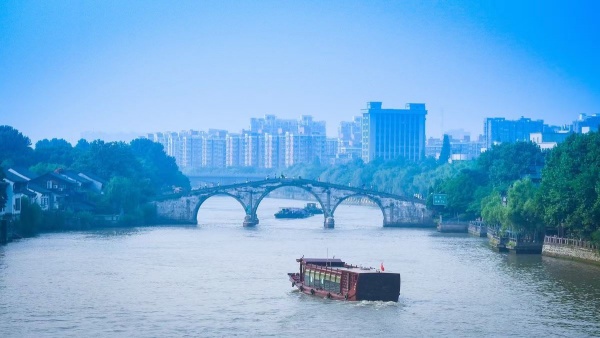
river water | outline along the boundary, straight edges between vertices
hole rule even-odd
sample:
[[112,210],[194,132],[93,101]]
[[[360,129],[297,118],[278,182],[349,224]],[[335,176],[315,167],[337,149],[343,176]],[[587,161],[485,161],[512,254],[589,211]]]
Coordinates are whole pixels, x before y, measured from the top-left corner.
[[[323,229],[322,215],[300,220],[279,220],[272,217],[279,207],[304,205],[300,201],[264,199],[258,210],[260,224],[255,228],[243,228],[241,224],[244,214],[241,206],[231,198],[213,197],[201,207],[198,227],[152,227],[46,234],[0,247],[0,337],[225,337],[236,336],[313,337],[376,336],[387,337],[458,336],[463,337],[500,336],[556,336],[571,337],[600,336],[600,267],[539,256],[517,256],[491,251],[486,240],[462,235],[441,234],[429,229],[383,228],[381,211],[371,207],[342,205],[336,211],[336,229]],[[295,258],[335,256],[353,264],[377,267],[383,262],[386,271],[400,272],[403,278],[399,303],[334,301],[304,295],[292,288],[286,274],[298,270]]]

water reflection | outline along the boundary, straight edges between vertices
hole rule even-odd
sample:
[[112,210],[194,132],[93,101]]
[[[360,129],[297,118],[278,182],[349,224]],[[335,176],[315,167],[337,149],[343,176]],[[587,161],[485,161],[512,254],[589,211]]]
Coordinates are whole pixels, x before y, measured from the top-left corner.
[[90,232],[86,232],[84,237],[87,239],[100,239],[111,240],[117,237],[126,237],[138,235],[142,234],[146,232],[151,231],[151,228],[145,228],[108,228],[96,230]]

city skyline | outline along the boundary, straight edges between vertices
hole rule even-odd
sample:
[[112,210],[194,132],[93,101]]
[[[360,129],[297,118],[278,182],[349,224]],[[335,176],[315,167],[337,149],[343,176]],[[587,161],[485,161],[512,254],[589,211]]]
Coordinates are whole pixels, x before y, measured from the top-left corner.
[[475,137],[482,133],[485,117],[542,119],[549,124],[560,125],[572,122],[580,114],[599,114],[600,100],[600,45],[596,42],[600,26],[594,19],[596,3],[549,1],[471,3],[466,1],[448,3],[404,2],[230,2],[209,3],[129,2],[6,2],[0,5],[2,47],[0,51],[0,124],[11,125],[33,140],[59,137],[75,143],[84,132],[141,134],[154,131],[216,128],[236,131],[247,128],[249,118],[269,114],[293,119],[306,114],[327,122],[327,136],[334,136],[340,121],[350,121],[370,101],[382,101],[387,108],[403,108],[406,102],[427,104],[426,137],[440,137],[443,131],[462,128]]

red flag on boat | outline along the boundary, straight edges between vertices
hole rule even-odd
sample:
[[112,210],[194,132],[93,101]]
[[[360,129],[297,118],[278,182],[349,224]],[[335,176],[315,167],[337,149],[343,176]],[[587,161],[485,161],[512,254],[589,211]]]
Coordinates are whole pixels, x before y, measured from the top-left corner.
[[381,271],[385,271],[385,269],[383,263],[381,263],[380,268]]

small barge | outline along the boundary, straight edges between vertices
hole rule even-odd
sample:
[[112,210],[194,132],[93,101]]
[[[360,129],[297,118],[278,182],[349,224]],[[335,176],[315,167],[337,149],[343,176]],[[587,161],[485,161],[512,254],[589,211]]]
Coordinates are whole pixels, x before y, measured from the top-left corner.
[[286,207],[282,208],[276,213],[273,215],[277,218],[306,218],[318,214],[323,214],[323,211],[314,203],[307,203],[305,207],[303,208]]
[[400,291],[401,279],[399,273],[384,272],[383,264],[380,269],[360,267],[347,264],[340,259],[302,258],[296,260],[300,265],[298,273],[287,273],[293,287],[297,287],[303,293],[331,299],[354,301],[398,301]]
[[289,219],[295,219],[306,218],[310,216],[312,216],[312,214],[308,213],[304,208],[300,208],[284,207],[286,208],[281,208],[278,212],[274,214],[275,218],[282,219],[282,218]]

